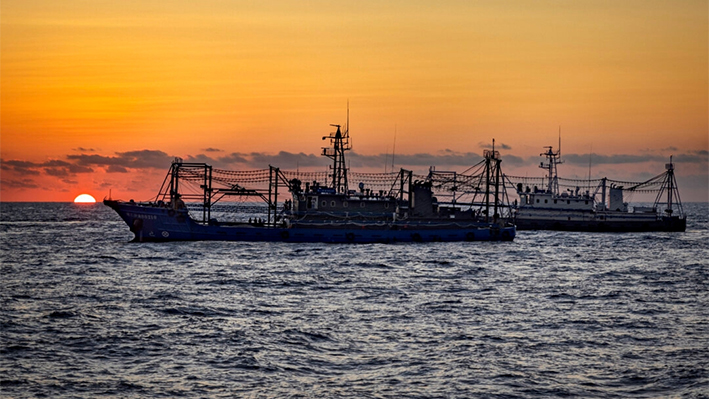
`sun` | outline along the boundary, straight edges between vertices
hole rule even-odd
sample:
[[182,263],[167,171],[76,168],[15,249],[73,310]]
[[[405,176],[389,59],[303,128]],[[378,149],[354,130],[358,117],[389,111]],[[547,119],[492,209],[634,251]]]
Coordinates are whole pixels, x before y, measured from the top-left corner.
[[74,199],[74,203],[95,203],[96,201],[94,197],[88,194],[82,194],[78,196]]

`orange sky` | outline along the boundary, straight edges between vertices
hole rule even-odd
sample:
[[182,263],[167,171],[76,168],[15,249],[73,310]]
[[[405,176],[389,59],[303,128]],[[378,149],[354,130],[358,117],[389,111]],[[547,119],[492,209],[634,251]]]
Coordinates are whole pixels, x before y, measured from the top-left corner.
[[[1,6],[1,201],[69,201],[84,191],[103,198],[111,188],[114,197],[148,199],[159,187],[171,156],[195,157],[201,154],[223,157],[233,153],[293,153],[318,154],[330,123],[344,123],[349,99],[354,152],[366,155],[391,153],[396,128],[396,154],[481,153],[481,144],[494,139],[509,146],[502,154],[516,157],[508,173],[541,175],[536,166],[543,145],[555,145],[560,125],[565,153],[588,158],[588,151],[629,161],[596,165],[593,175],[623,179],[662,173],[664,159],[675,154],[682,199],[706,202],[709,125],[708,1],[436,1],[310,1],[185,1],[3,0]],[[559,173],[580,175],[589,171],[580,163],[567,165]],[[153,162],[141,162],[147,154]]]

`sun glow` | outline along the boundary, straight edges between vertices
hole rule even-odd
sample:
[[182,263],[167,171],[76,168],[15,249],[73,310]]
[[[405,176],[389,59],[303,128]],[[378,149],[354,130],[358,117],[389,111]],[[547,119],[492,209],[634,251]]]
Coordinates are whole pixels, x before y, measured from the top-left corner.
[[95,203],[96,201],[94,197],[88,194],[82,194],[78,196],[74,199],[74,203]]

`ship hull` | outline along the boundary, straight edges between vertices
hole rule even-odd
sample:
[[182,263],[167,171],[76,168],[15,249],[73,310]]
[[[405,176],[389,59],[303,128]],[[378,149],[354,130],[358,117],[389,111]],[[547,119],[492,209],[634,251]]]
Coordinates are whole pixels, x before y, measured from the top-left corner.
[[232,225],[222,225],[218,223],[202,224],[194,221],[185,209],[176,210],[142,204],[109,200],[105,200],[104,204],[114,209],[126,223],[135,236],[133,241],[142,242],[187,241],[209,240],[214,241],[253,241],[305,243],[312,242],[335,243],[376,243],[474,241],[512,241],[517,233],[514,226],[500,226],[483,223],[476,223],[406,222],[384,223],[365,225],[361,223],[322,223],[316,226],[262,226],[244,223]]
[[537,217],[533,216],[517,217],[515,223],[518,230],[548,230],[594,232],[651,232],[655,231],[668,232],[682,232],[686,230],[686,218],[674,217],[662,217],[627,214],[619,215],[603,215],[603,219],[598,215],[579,217]]

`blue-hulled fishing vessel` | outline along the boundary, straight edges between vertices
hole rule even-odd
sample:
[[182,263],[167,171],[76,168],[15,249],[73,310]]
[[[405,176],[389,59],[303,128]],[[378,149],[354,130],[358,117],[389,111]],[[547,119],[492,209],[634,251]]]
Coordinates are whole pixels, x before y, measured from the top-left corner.
[[[427,242],[438,241],[512,241],[516,232],[500,166],[502,162],[498,151],[486,149],[481,161],[462,173],[437,171],[432,166],[427,175],[417,175],[408,170],[386,173],[353,173],[346,167],[345,152],[351,148],[348,130],[332,124],[337,130],[322,138],[329,141],[331,146],[323,148],[322,155],[333,160],[327,172],[286,171],[272,166],[263,170],[235,171],[217,169],[208,164],[184,162],[178,158],[173,161],[157,196],[149,201],[142,202],[105,199],[104,204],[115,210],[134,234],[134,241],[206,240],[359,243]],[[355,182],[357,189],[351,189],[350,182]]]

